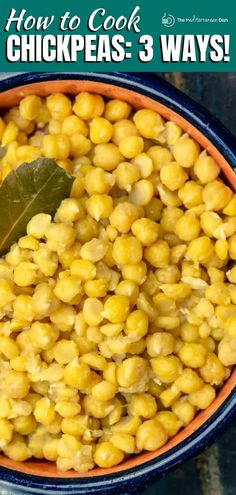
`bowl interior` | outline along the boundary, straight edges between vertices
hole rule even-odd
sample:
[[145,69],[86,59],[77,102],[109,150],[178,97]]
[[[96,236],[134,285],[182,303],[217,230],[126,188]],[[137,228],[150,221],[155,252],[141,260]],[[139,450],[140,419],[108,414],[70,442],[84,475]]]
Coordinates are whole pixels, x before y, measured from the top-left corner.
[[[8,108],[19,103],[21,98],[28,95],[35,94],[44,97],[50,94],[60,92],[75,95],[82,91],[94,92],[109,98],[118,98],[127,101],[135,108],[148,108],[158,112],[167,120],[172,120],[191,136],[216,160],[222,171],[222,175],[231,186],[233,190],[236,190],[236,177],[233,170],[218,149],[196,128],[180,115],[164,105],[150,98],[128,89],[100,82],[81,80],[66,80],[62,81],[50,81],[34,83],[22,86],[0,93],[0,109]],[[109,469],[104,469],[96,468],[84,475],[73,471],[69,471],[65,473],[59,473],[54,464],[45,461],[31,460],[23,463],[14,461],[0,454],[0,466],[27,474],[41,476],[60,478],[78,478],[82,477],[90,478],[96,476],[102,476],[113,473],[121,473],[126,470],[140,465],[155,458],[160,455],[169,451],[174,447],[181,443],[206,422],[220,407],[233,390],[236,384],[236,369],[235,369],[209,408],[199,413],[188,426],[183,429],[162,448],[154,452],[150,452],[131,457],[120,465]]]

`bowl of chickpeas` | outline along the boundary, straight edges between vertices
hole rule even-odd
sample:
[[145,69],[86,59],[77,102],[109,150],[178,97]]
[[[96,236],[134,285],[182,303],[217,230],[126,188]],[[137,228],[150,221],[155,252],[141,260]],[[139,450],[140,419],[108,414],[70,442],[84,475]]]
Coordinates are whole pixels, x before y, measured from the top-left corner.
[[235,375],[236,353],[236,204],[235,184],[236,148],[234,139],[212,116],[166,82],[147,74],[41,73],[2,75],[0,86],[0,140],[4,153],[0,160],[0,177],[1,183],[14,168],[42,157],[53,158],[74,180],[69,197],[64,199],[53,216],[42,211],[30,219],[25,232],[0,259],[0,364],[1,374],[0,397],[0,468],[2,486],[14,493],[106,493],[112,489],[117,493],[134,493],[207,445],[230,420],[236,411]]

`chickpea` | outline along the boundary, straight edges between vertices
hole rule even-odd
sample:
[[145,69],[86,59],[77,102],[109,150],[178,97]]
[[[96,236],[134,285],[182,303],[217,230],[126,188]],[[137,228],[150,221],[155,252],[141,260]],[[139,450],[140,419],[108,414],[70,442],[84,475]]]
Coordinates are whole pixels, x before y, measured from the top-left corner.
[[116,183],[120,189],[123,189],[130,193],[131,190],[133,185],[139,180],[140,176],[139,170],[132,163],[128,162],[123,162],[118,165],[114,172]]
[[167,121],[150,107],[134,109],[131,104],[121,99],[105,99],[100,95],[82,91],[74,97],[58,93],[45,98],[32,94],[24,97],[0,118],[0,138],[5,151],[1,165],[0,181],[24,162],[30,162],[42,157],[53,158],[74,180],[69,197],[63,199],[54,215],[39,212],[29,220],[25,232],[0,259],[0,365],[2,382],[0,398],[0,449],[13,461],[22,462],[32,457],[55,462],[59,471],[75,470],[83,474],[95,467],[110,469],[143,450],[152,452],[160,448],[182,428],[189,424],[199,411],[209,407],[236,363],[236,194],[220,179],[220,166],[203,148],[175,122]]
[[97,144],[94,149],[94,155],[93,162],[96,167],[99,167],[105,169],[103,170],[111,171],[115,169],[124,159],[123,155],[120,152],[118,148],[115,144],[109,143],[104,143],[102,144]]
[[218,177],[220,170],[220,169],[212,157],[205,155],[200,155],[194,166],[194,172],[202,184],[206,184],[213,181]]
[[160,133],[163,129],[163,121],[160,115],[157,113],[153,111],[145,109],[136,112],[134,116],[134,121],[136,126],[140,133],[143,137],[153,139],[157,138]]
[[124,453],[117,447],[112,443],[107,441],[108,442],[103,442],[99,444],[96,448],[95,454],[94,456],[96,464],[100,467],[105,468],[109,468],[118,464],[122,461],[124,457]]
[[84,120],[90,120],[91,118],[100,117],[103,113],[105,105],[103,98],[99,95],[90,94],[85,92],[83,92],[76,96],[75,102],[73,108],[74,113],[79,117]]
[[229,187],[224,184],[218,180],[214,180],[205,186],[203,193],[203,202],[205,203],[208,210],[213,210],[218,211],[226,207],[228,203],[229,203],[231,199],[233,194]]
[[154,170],[159,171],[162,167],[164,165],[172,161],[173,157],[172,153],[168,149],[158,145],[154,146],[151,146],[148,151],[147,153],[148,155],[152,160],[154,168]]
[[174,230],[175,234],[182,240],[186,242],[190,241],[198,237],[200,233],[201,229],[200,223],[196,216],[190,213],[186,213],[180,217],[177,221],[175,225]]
[[173,155],[178,164],[185,168],[189,168],[193,166],[199,155],[199,147],[198,143],[191,138],[190,139],[187,135],[183,135],[173,146]]
[[96,144],[105,143],[109,142],[112,136],[113,132],[113,127],[111,123],[107,120],[101,117],[96,117],[91,121],[90,126],[90,138],[92,142]]
[[142,138],[138,136],[128,136],[123,139],[122,140],[119,145],[119,150],[124,157],[127,158],[131,159],[140,154],[143,150],[144,146],[144,142]]
[[202,195],[203,187],[197,183],[193,181],[189,180],[179,189],[178,194],[179,197],[187,209],[192,208],[194,207],[202,204]]
[[105,109],[105,118],[112,122],[118,121],[122,119],[126,119],[128,118],[131,111],[131,106],[126,102],[121,100],[115,99],[111,100],[106,104]]
[[182,187],[186,181],[188,177],[186,173],[182,167],[176,162],[170,162],[170,163],[163,165],[160,171],[160,178],[163,184],[167,187],[172,191],[174,191]]
[[131,136],[139,136],[139,132],[134,123],[130,120],[124,119],[122,119],[114,123],[113,130],[112,142],[117,146],[119,146],[119,145],[124,138]]
[[148,420],[143,423],[138,429],[136,435],[136,444],[139,451],[144,449],[149,451],[153,451],[159,448],[167,442],[168,436],[167,432],[162,425],[158,420],[152,419],[154,420]]
[[155,267],[160,268],[168,264],[170,257],[170,250],[169,246],[167,242],[162,240],[158,240],[149,247],[146,247],[144,251],[144,255],[145,259]]

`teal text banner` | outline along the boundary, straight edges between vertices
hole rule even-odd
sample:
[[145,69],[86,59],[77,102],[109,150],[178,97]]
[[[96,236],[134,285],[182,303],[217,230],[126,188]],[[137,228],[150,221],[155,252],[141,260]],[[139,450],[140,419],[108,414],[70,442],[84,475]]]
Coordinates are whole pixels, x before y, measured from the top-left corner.
[[105,0],[91,0],[87,1],[71,0],[50,2],[43,0],[36,2],[29,0],[10,0],[1,4],[0,27],[0,61],[1,71],[74,71],[87,71],[106,72],[110,71],[145,72],[199,71],[226,72],[236,71],[236,31],[235,27],[236,7],[232,1],[214,2],[199,0],[195,2],[170,0],[166,2],[150,0],[119,0],[115,1]]

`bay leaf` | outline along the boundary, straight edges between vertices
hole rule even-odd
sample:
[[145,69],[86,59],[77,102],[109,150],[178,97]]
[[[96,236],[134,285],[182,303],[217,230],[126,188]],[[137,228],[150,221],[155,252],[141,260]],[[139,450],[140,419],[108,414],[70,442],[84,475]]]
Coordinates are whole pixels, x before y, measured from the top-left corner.
[[17,241],[21,236],[25,234],[27,224],[32,217],[37,214],[42,212],[54,215],[61,202],[64,198],[69,196],[74,178],[70,176],[60,167],[56,163],[53,159],[44,158],[40,158],[30,163],[25,163],[9,173],[4,180],[0,188],[0,255],[5,253],[13,243]]

